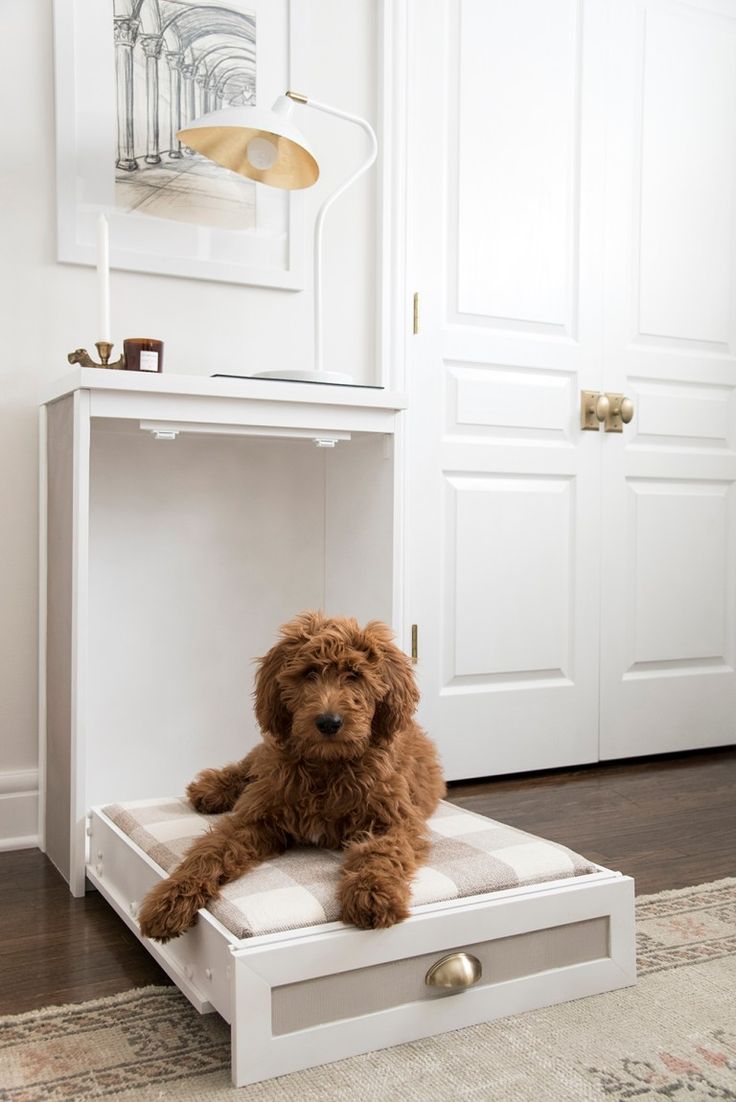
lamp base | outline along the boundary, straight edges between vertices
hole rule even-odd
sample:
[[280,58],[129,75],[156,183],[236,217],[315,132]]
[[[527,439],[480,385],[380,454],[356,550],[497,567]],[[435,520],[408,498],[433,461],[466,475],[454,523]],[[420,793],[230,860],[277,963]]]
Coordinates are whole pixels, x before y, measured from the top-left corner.
[[280,370],[276,370],[253,373],[252,377],[257,378],[306,382],[313,383],[324,383],[348,385],[353,383],[352,377],[342,372],[313,371],[298,369],[290,369]]

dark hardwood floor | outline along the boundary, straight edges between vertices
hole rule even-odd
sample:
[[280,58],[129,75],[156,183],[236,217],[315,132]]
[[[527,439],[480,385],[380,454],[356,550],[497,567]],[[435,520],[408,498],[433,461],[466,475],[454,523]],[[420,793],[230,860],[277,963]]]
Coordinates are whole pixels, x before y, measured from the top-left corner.
[[[639,894],[696,884],[736,874],[736,748],[594,766],[542,774],[528,774],[450,786],[449,799],[465,807],[567,845],[603,865],[635,876]],[[47,1005],[81,1001],[152,983],[169,983],[168,979],[97,892],[89,892],[84,899],[73,899],[60,875],[38,850],[0,853],[0,1014],[15,1013]]]

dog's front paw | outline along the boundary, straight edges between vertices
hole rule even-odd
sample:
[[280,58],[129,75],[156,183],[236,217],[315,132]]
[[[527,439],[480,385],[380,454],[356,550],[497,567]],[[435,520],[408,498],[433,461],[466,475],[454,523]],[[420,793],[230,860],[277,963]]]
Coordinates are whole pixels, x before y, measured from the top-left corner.
[[186,795],[189,801],[196,811],[202,814],[215,814],[229,812],[234,806],[240,792],[230,783],[223,780],[217,770],[209,769],[200,773],[188,786],[186,790]]
[[170,879],[161,882],[152,889],[145,898],[138,915],[140,930],[143,936],[164,943],[182,934],[196,923],[198,910],[201,902],[198,897],[183,894],[181,887],[175,880]]
[[409,913],[409,894],[403,885],[399,886],[387,874],[383,876],[369,871],[355,871],[345,875],[339,893],[342,920],[363,929],[387,928],[407,918]]

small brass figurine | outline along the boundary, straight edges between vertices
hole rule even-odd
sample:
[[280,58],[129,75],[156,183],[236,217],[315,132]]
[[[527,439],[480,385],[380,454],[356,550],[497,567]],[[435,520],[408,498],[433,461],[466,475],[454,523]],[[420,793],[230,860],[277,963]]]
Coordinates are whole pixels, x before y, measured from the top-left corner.
[[109,360],[113,346],[112,342],[99,341],[94,344],[98,351],[100,362],[96,364],[85,348],[79,348],[68,354],[68,361],[72,364],[79,364],[83,367],[125,369],[125,358],[123,353],[115,362],[110,363]]

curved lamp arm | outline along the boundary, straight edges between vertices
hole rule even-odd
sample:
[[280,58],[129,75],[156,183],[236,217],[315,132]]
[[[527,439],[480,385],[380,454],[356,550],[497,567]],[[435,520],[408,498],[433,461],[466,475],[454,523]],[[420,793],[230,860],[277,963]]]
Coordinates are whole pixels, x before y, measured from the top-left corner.
[[295,102],[299,103],[350,122],[358,126],[368,135],[370,142],[369,153],[356,170],[350,175],[325,199],[316,216],[314,235],[314,362],[316,372],[323,372],[322,313],[322,275],[321,271],[322,235],[324,219],[328,208],[362,175],[369,169],[376,159],[378,148],[377,138],[373,128],[365,119],[329,105],[293,92],[287,92],[286,95]]

